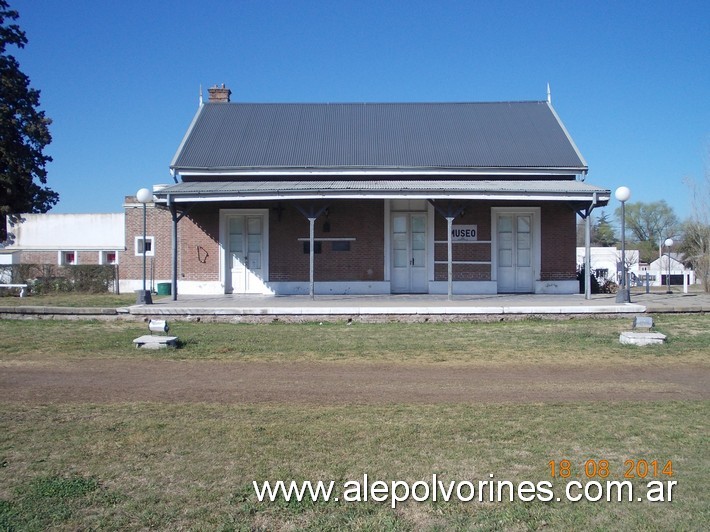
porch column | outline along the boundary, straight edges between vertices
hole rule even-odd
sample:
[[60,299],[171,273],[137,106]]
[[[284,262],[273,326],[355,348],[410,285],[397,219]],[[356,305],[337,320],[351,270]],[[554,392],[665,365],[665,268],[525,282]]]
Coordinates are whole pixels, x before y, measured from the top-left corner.
[[590,255],[591,247],[591,216],[587,216],[585,219],[585,267],[584,265],[585,273],[585,299],[590,300],[591,298],[591,284],[590,280],[591,268],[591,259]]
[[591,267],[591,216],[592,212],[597,205],[598,200],[596,191],[594,192],[592,202],[589,206],[579,210],[573,208],[578,215],[585,221],[585,250],[584,285],[585,299],[590,300],[591,298],[591,285],[590,281]]
[[190,205],[178,215],[177,206],[169,194],[167,197],[167,203],[171,216],[172,221],[171,236],[172,257],[171,276],[171,295],[173,301],[177,301],[177,279],[178,257],[178,236],[177,232],[178,226],[178,222],[187,214],[191,211],[195,204],[194,203]]
[[314,217],[308,217],[309,223],[309,294],[311,299],[314,300],[314,247],[315,235],[314,237],[315,230],[314,230],[316,218]]
[[315,223],[318,218],[328,207],[328,205],[323,206],[317,210],[315,205],[310,205],[308,209],[307,209],[296,204],[296,207],[309,222],[309,274],[309,294],[311,299],[314,299],[315,294],[314,287],[314,279],[315,229]]
[[177,273],[178,253],[177,234],[178,226],[177,228],[178,220],[176,207],[173,202],[169,202],[170,211],[172,220],[171,243],[172,250],[171,283],[172,284],[171,288],[172,300],[177,302]]
[[448,286],[447,289],[448,299],[451,300],[453,295],[453,265],[452,242],[452,226],[455,218],[463,214],[464,210],[463,204],[455,208],[449,200],[446,209],[439,206],[433,200],[429,200],[438,214],[447,220],[447,282]]
[[454,218],[455,217],[449,216],[446,217],[447,223],[447,269],[448,291],[448,299],[451,300],[453,293],[453,282],[452,259],[452,226]]

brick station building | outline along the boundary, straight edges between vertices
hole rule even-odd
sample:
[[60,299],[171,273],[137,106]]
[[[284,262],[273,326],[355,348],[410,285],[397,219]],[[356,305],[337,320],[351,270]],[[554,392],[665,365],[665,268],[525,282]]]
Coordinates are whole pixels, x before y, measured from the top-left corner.
[[[209,88],[209,101],[201,104],[170,166],[176,183],[154,187],[154,203],[148,205],[148,236],[154,280],[171,281],[173,294],[355,294],[424,293],[437,294],[576,293],[576,216],[608,203],[611,191],[584,182],[588,166],[549,101],[472,103],[255,104],[230,102],[231,91],[224,86]],[[121,277],[137,280],[142,262],[142,205],[126,198],[126,257],[122,259]]]

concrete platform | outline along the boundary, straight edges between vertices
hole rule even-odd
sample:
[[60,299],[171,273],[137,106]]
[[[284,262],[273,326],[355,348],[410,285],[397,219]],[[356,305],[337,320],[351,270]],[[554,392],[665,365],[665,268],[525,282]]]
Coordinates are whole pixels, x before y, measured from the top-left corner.
[[519,319],[531,316],[563,317],[568,316],[632,316],[640,314],[685,313],[710,313],[710,295],[696,290],[686,295],[680,291],[670,294],[658,292],[649,294],[632,290],[631,304],[616,303],[614,294],[598,294],[587,300],[581,295],[485,295],[455,296],[449,301],[445,295],[320,295],[311,300],[309,296],[246,296],[232,295],[194,296],[180,295],[178,301],[172,301],[171,296],[156,298],[152,305],[136,305],[120,308],[89,308],[34,306],[0,306],[0,319],[85,319],[146,321],[150,318],[175,320],[208,319],[215,321],[272,321],[278,319],[294,321],[335,320],[358,319],[362,321],[419,320],[445,321]]
[[193,296],[179,296],[178,302],[168,298],[155,300],[153,305],[134,305],[124,311],[135,316],[158,316],[162,317],[195,316],[234,317],[238,316],[287,317],[299,317],[304,319],[322,317],[417,316],[443,317],[447,316],[514,315],[551,315],[632,314],[645,313],[645,305],[616,303],[613,294],[586,300],[583,295],[501,295],[455,296],[450,300],[445,296],[436,295],[316,296],[313,300],[308,296],[247,296],[239,295]]

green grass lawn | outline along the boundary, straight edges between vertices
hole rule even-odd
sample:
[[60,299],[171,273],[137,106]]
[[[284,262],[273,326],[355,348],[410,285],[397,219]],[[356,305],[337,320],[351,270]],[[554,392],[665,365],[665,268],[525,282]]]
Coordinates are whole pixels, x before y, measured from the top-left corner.
[[117,321],[5,320],[0,322],[0,360],[81,358],[88,357],[119,357],[272,361],[310,361],[431,363],[478,364],[558,363],[573,364],[598,363],[650,363],[707,362],[710,345],[710,319],[703,314],[655,316],[656,329],[668,335],[667,343],[649,350],[618,344],[619,332],[630,329],[630,319],[525,320],[513,322],[476,323],[393,323],[387,324],[303,323],[239,324],[172,322],[170,333],[179,337],[182,347],[176,350],[148,351],[134,349],[132,339],[147,333],[146,323]]
[[[705,483],[710,470],[707,411],[709,401],[534,404],[319,406],[314,405],[129,403],[113,404],[0,404],[0,530],[92,529],[339,530],[610,530],[701,530],[710,519]],[[657,328],[670,336],[668,344],[651,350],[619,345],[618,332],[629,327],[628,319],[439,324],[289,324],[249,325],[174,323],[173,330],[185,344],[175,351],[147,352],[133,348],[130,341],[145,330],[145,323],[0,320],[0,362],[4,364],[42,364],[64,359],[134,357],[137,363],[154,357],[259,361],[298,360],[346,366],[364,361],[403,364],[509,365],[523,363],[557,363],[580,368],[645,363],[658,365],[689,364],[707,371],[710,337],[707,315],[658,315]],[[393,509],[385,502],[258,502],[251,481],[334,480],[339,484],[368,475],[373,480],[416,482],[436,476],[446,481],[510,480],[551,481],[561,496],[565,479],[551,479],[549,462],[565,459],[572,463],[572,479],[585,480],[584,465],[587,460],[609,460],[610,480],[623,480],[626,460],[673,462],[673,477],[657,476],[677,482],[672,502],[406,502]],[[636,490],[646,481],[633,479]]]
[[[708,473],[707,403],[651,403],[532,405],[333,407],[182,405],[162,404],[3,406],[0,430],[0,529],[39,530],[55,527],[66,529],[294,529],[439,530],[480,528],[488,530],[610,530],[701,530],[709,520],[705,486]],[[586,480],[582,467],[588,459],[610,461],[610,478],[622,480],[626,459],[673,461],[673,479],[678,483],[671,502],[448,502],[407,502],[392,510],[388,503],[304,502],[258,502],[252,487],[253,480],[335,480],[339,484],[368,475],[370,479],[415,481],[430,479],[433,473],[443,480],[488,480],[491,473],[499,480],[552,481],[556,494],[562,494],[564,479],[551,479],[549,462],[567,459],[574,465],[571,479]]]
[[5,306],[47,306],[70,307],[100,307],[111,308],[128,306],[136,303],[136,295],[132,293],[119,295],[106,293],[100,294],[94,294],[70,292],[66,293],[60,293],[39,295],[33,294],[22,298],[15,295],[3,295],[0,299],[0,307]]

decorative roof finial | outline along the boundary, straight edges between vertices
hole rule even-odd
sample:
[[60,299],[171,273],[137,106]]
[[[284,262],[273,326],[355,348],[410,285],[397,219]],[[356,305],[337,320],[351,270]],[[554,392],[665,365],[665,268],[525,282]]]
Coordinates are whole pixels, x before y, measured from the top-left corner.
[[547,100],[548,104],[550,104],[552,103],[551,96],[551,91],[549,81],[547,84]]
[[199,105],[202,106],[203,104],[203,95],[202,86],[200,83],[199,90]]

